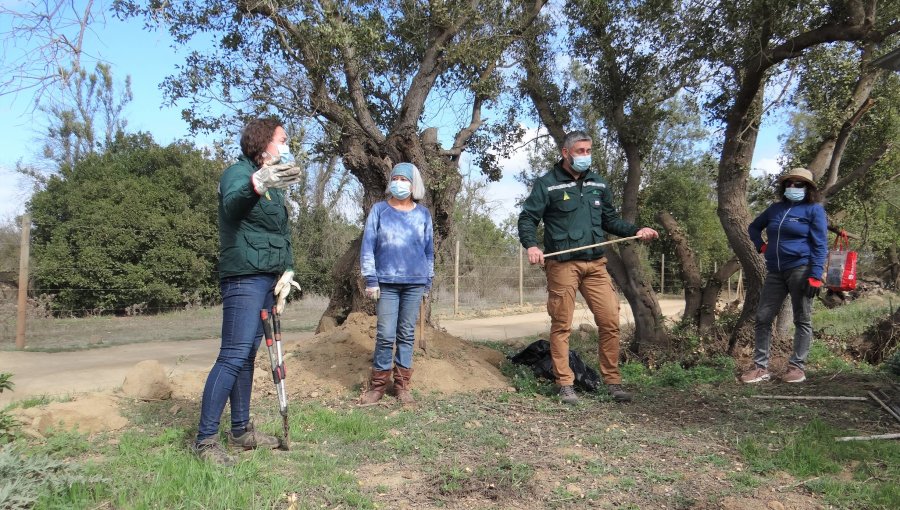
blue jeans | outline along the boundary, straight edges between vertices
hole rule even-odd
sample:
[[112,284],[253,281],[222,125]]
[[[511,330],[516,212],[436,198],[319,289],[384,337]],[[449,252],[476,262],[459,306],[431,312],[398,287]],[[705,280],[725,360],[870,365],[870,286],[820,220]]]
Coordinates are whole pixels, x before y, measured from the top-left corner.
[[761,291],[760,300],[756,314],[754,363],[766,369],[768,365],[772,325],[780,310],[786,296],[790,295],[791,299],[795,329],[792,355],[788,362],[803,370],[812,340],[811,312],[813,299],[806,296],[808,273],[808,266],[804,265],[782,272],[771,272],[767,274]]
[[271,309],[274,299],[273,289],[277,276],[273,274],[235,276],[223,279],[220,284],[223,302],[222,340],[218,357],[207,379],[202,398],[200,419],[197,438],[198,442],[218,433],[220,419],[226,403],[230,399],[232,431],[242,432],[249,421],[249,410],[255,359],[263,333],[260,309]]
[[[392,370],[392,357],[397,366],[407,369],[412,368],[412,364],[416,322],[419,315],[419,306],[423,296],[425,288],[425,284],[390,284],[380,283],[380,297],[377,303],[377,328],[375,349],[373,357],[373,369],[378,370]],[[394,355],[394,347],[396,343],[396,355]]]

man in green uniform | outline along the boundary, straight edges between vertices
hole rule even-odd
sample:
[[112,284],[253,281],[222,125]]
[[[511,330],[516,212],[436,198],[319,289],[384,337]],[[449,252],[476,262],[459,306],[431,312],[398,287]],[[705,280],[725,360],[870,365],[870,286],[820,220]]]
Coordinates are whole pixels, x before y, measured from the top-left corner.
[[548,295],[547,309],[551,319],[550,341],[552,362],[561,400],[574,405],[578,399],[574,391],[574,375],[569,365],[569,339],[573,320],[576,291],[580,291],[593,315],[598,328],[600,371],[609,393],[617,401],[630,401],[632,396],[621,388],[621,375],[618,368],[619,348],[619,303],[612,280],[606,268],[607,260],[601,247],[591,248],[554,256],[545,260],[544,253],[537,245],[536,231],[539,223],[544,221],[544,248],[550,253],[604,242],[607,232],[622,237],[637,236],[646,241],[658,238],[658,233],[650,227],[639,228],[620,218],[612,203],[612,195],[604,179],[590,169],[592,140],[584,131],[573,131],[566,136],[561,152],[562,159],[546,174],[537,179],[519,217],[518,228],[520,243],[526,248],[530,264],[546,264]]

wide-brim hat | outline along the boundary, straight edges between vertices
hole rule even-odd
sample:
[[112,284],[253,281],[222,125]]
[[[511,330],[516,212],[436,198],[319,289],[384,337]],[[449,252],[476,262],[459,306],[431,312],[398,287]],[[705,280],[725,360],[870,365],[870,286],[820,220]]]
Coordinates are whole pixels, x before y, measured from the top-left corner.
[[780,177],[779,176],[778,183],[780,184],[787,180],[799,180],[805,182],[814,188],[817,187],[812,174],[807,168],[794,168],[789,171]]

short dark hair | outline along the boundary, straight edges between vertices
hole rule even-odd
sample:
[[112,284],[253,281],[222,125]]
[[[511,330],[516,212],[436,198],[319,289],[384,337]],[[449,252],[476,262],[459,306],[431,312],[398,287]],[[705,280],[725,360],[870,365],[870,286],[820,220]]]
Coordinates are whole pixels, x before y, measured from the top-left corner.
[[243,130],[240,143],[242,153],[259,167],[263,165],[264,161],[263,154],[273,137],[275,130],[284,124],[276,117],[254,119],[247,123]]
[[[806,183],[805,191],[806,190],[805,196],[802,202],[805,203],[820,203],[822,198],[821,194],[815,186]],[[776,188],[776,198],[780,200],[784,199],[784,193],[786,189],[785,183],[791,179],[786,179],[777,183]]]

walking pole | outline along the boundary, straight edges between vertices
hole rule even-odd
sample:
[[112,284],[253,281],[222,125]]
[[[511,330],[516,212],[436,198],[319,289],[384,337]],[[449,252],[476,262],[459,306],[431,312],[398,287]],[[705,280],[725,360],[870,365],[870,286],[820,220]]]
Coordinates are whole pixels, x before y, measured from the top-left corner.
[[283,419],[283,428],[284,436],[278,448],[285,450],[289,450],[289,428],[287,410],[287,399],[284,382],[285,373],[284,369],[283,356],[281,348],[281,335],[280,320],[274,307],[272,313],[272,322],[269,321],[269,311],[265,309],[260,310],[260,314],[263,325],[266,344],[272,370],[273,379],[279,403],[279,409]]
[[630,240],[639,239],[639,236],[635,235],[635,236],[626,237],[617,239],[594,244],[590,245],[573,248],[560,251],[554,252],[548,254],[544,254],[545,259],[547,257],[593,248],[613,244]]

